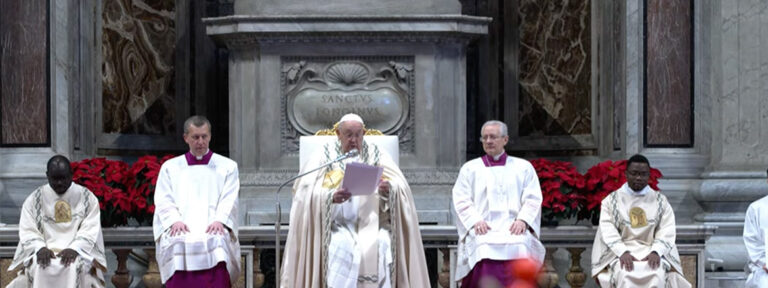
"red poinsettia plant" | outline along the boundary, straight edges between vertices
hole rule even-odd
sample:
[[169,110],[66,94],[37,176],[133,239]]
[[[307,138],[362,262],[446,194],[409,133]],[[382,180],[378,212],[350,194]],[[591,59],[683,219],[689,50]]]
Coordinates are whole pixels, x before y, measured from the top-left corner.
[[86,159],[71,163],[73,174],[73,181],[89,189],[98,198],[101,211],[101,222],[103,227],[110,227],[126,225],[129,218],[134,218],[142,225],[150,225],[154,211],[154,190],[160,168],[163,162],[172,157],[168,155],[158,160],[157,156],[143,156],[130,166],[126,162],[101,158]]
[[551,222],[557,219],[569,218],[577,214],[581,205],[584,201],[584,195],[579,191],[584,188],[586,183],[583,176],[576,170],[570,162],[558,161],[551,161],[542,158],[530,161],[537,173],[539,180],[543,197],[542,206],[542,217],[545,222]]
[[112,160],[108,160],[104,158],[93,158],[71,163],[71,167],[73,174],[73,181],[88,188],[98,198],[101,211],[101,223],[103,227],[108,227],[125,225],[132,210],[130,199],[126,191],[126,180],[128,177],[127,170],[128,166],[125,162]]
[[130,167],[129,172],[131,176],[127,181],[127,191],[132,203],[133,213],[131,214],[141,225],[150,225],[153,217],[155,208],[154,201],[154,193],[160,169],[164,162],[173,157],[172,155],[167,155],[160,159],[155,156],[150,155],[141,157]]
[[[594,225],[598,222],[602,200],[612,192],[620,188],[627,181],[625,173],[627,166],[627,160],[614,161],[608,160],[596,165],[590,168],[584,176],[586,180],[586,185],[584,193],[585,201],[577,219],[590,219]],[[659,169],[654,168],[650,168],[649,182],[649,186],[655,190],[659,190],[658,185],[658,179],[663,176]]]
[[[536,170],[540,183],[543,198],[542,203],[542,222],[554,224],[557,220],[576,217],[577,221],[587,219],[596,225],[599,219],[601,202],[607,195],[621,187],[626,181],[626,160],[616,161],[604,161],[590,168],[585,175],[580,174],[570,162],[552,161],[543,158],[530,161]],[[663,176],[658,169],[650,168],[649,186],[658,191],[658,179]]]

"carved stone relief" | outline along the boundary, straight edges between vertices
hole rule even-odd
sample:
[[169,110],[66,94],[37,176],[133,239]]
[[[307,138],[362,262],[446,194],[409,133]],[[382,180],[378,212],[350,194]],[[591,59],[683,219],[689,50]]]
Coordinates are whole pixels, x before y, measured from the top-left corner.
[[298,151],[299,136],[312,135],[318,130],[330,128],[343,114],[356,113],[366,121],[366,127],[379,130],[386,134],[399,136],[401,152],[412,152],[414,143],[412,134],[414,101],[413,58],[401,56],[391,57],[293,57],[283,57],[281,69],[282,95],[282,134],[281,144],[284,153],[294,153]]

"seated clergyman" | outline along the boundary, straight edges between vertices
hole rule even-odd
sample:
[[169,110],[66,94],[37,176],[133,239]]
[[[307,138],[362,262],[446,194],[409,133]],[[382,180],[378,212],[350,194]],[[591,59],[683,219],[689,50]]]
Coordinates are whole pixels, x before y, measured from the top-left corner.
[[69,159],[58,154],[48,161],[46,175],[49,182],[31,193],[23,203],[19,225],[19,243],[9,271],[23,266],[19,276],[6,287],[105,287],[103,273],[107,270],[100,221],[100,209],[98,199],[86,188],[72,182],[72,176]]
[[626,176],[627,182],[622,187],[608,195],[602,202],[599,227],[595,237],[592,254],[592,273],[601,287],[692,287],[683,277],[680,259],[675,243],[676,233],[674,213],[666,197],[648,186],[650,167],[648,159],[641,155],[634,155],[627,162]]
[[768,195],[757,200],[750,204],[746,212],[743,233],[743,238],[748,256],[747,268],[749,272],[745,285],[746,288],[768,287],[768,266],[766,266],[766,234],[768,226]]
[[[290,229],[287,237],[280,287],[429,287],[429,279],[416,211],[410,189],[404,176],[390,156],[376,145],[363,139],[366,132],[362,117],[354,114],[343,115],[336,128],[337,141],[324,145],[320,153],[316,153],[302,169],[301,173],[308,169],[320,166],[355,149],[359,151],[359,155],[345,160],[305,176],[295,183],[293,201],[290,214]],[[356,162],[380,167],[384,170],[379,185],[370,194],[353,196],[350,190],[341,185],[347,164]]]

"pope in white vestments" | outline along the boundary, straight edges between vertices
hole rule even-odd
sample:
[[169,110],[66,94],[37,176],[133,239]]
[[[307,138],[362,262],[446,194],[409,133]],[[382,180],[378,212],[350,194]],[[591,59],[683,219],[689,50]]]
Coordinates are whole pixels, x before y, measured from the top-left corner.
[[594,241],[592,253],[592,273],[601,287],[691,287],[690,283],[683,277],[680,257],[675,243],[676,237],[675,217],[671,206],[664,195],[649,187],[650,167],[647,158],[641,155],[634,155],[627,162],[626,176],[627,182],[622,187],[608,195],[602,202],[599,225]]
[[173,158],[165,162],[160,169],[155,191],[155,213],[153,221],[153,228],[156,245],[156,256],[162,281],[168,287],[230,287],[240,274],[240,248],[237,236],[238,232],[237,210],[238,206],[239,180],[237,163],[208,149],[211,134],[209,121],[201,116],[193,116],[184,123],[184,138],[191,150],[184,155]]
[[747,267],[749,274],[746,281],[745,287],[749,288],[768,287],[768,268],[766,264],[766,234],[768,231],[768,195],[750,204],[746,213],[743,234],[744,241],[749,260]]
[[506,155],[504,148],[508,140],[506,125],[499,121],[488,121],[482,126],[481,139],[486,155],[472,160],[462,166],[453,189],[453,202],[457,218],[456,225],[459,236],[457,265],[455,275],[462,288],[473,287],[510,287],[520,280],[514,278],[513,272],[514,262],[521,259],[533,260],[540,268],[545,255],[545,249],[539,240],[542,196],[539,181],[534,168],[528,161]]
[[28,196],[23,205],[19,225],[19,234],[20,240],[13,260],[8,271],[23,267],[21,274],[6,287],[60,287],[64,288],[87,287],[104,287],[105,283],[103,274],[107,270],[100,221],[100,209],[98,199],[88,189],[72,182],[72,175],[68,159],[57,154],[49,160],[47,174],[49,184],[41,186]]
[[[430,287],[416,211],[410,189],[402,173],[391,158],[376,145],[363,140],[365,132],[363,120],[353,113],[343,116],[335,129],[339,140],[327,144],[302,167],[302,172],[322,165],[353,149],[359,149],[358,156],[305,176],[295,183],[293,201],[290,214],[290,224],[282,264],[281,287],[329,287],[333,288],[356,287]],[[352,196],[351,192],[341,186],[346,165],[352,162],[360,162],[383,168],[383,176],[376,191],[369,195]]]

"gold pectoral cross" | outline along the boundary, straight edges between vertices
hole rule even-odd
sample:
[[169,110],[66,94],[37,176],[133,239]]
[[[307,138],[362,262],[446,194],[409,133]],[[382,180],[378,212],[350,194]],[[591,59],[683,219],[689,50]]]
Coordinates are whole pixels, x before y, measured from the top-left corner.
[[323,188],[328,189],[334,189],[339,187],[342,181],[344,176],[344,172],[341,170],[331,170],[325,174],[323,182]]
[[639,228],[643,227],[647,225],[647,222],[646,215],[643,209],[638,207],[634,207],[630,209],[629,214],[630,221],[632,229],[633,228]]
[[66,223],[71,221],[71,209],[70,205],[66,201],[60,200],[55,203],[54,209],[55,207],[55,213],[54,218],[56,223]]

